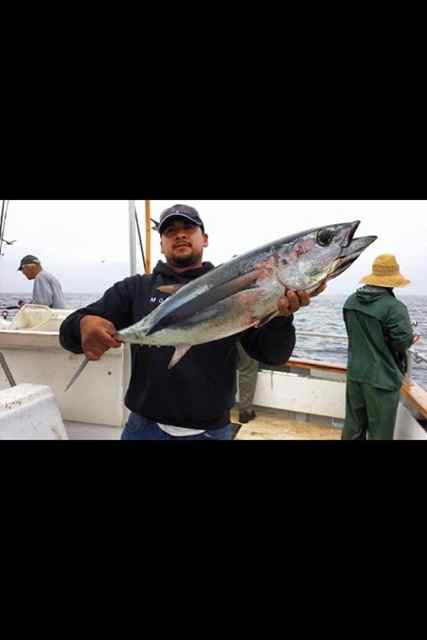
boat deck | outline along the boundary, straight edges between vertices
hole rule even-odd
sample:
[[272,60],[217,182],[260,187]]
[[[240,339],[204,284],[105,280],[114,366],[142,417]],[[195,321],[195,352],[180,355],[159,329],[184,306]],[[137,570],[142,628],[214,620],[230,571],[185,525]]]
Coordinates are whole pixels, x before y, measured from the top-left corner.
[[[256,407],[256,418],[248,423],[242,425],[236,436],[235,440],[339,440],[341,436],[341,429],[315,423],[299,421],[285,417],[286,413],[280,410],[261,407]],[[91,425],[82,423],[64,421],[65,427],[70,440],[120,440],[121,428]],[[234,424],[238,423],[238,408],[234,408],[231,413],[232,420]]]
[[[235,440],[340,440],[342,431],[340,428],[328,426],[312,422],[305,422],[287,418],[284,417],[284,412],[280,410],[262,407],[255,407],[256,414],[256,418],[248,423],[242,425],[236,436]],[[238,409],[233,409],[231,413],[233,423],[238,423]]]
[[69,440],[119,440],[122,432],[122,429],[118,427],[112,427],[104,425],[97,425],[78,422],[65,420],[64,423],[65,428]]

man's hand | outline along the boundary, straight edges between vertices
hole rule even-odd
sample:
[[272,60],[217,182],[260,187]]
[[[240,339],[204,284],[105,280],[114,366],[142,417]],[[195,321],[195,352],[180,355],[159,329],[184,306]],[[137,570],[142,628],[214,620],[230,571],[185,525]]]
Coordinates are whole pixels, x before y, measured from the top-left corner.
[[278,310],[280,316],[289,316],[293,314],[301,308],[309,305],[312,297],[316,296],[323,292],[326,288],[326,281],[325,281],[310,295],[304,291],[297,291],[290,289],[285,290],[285,294],[278,301]]
[[104,353],[110,348],[116,348],[120,347],[122,343],[113,337],[116,333],[116,329],[113,323],[101,317],[92,315],[87,315],[82,318],[80,322],[81,338],[81,345],[86,357],[90,360],[99,360]]

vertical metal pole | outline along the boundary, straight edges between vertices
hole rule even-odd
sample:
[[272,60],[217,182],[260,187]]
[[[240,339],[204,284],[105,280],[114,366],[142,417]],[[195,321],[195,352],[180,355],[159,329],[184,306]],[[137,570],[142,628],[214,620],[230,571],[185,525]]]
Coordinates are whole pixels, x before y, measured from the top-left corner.
[[0,218],[0,255],[2,255],[1,252],[3,242],[3,238],[5,223],[5,217],[4,213],[5,205],[6,201],[4,199],[2,202],[2,206]]
[[130,275],[134,275],[137,273],[136,258],[136,233],[135,210],[135,200],[128,200],[129,208],[129,249],[130,271]]
[[[137,271],[136,260],[136,218],[135,216],[136,208],[134,200],[128,200],[128,207],[129,229],[129,255],[130,275],[136,275]],[[131,374],[131,361],[130,344],[123,344],[123,363],[122,390],[122,399],[124,399],[129,383]],[[123,400],[122,427],[126,424],[129,415],[129,411],[126,407]]]
[[10,370],[7,363],[3,353],[0,352],[0,365],[4,372],[8,380],[11,387],[16,386],[16,383]]

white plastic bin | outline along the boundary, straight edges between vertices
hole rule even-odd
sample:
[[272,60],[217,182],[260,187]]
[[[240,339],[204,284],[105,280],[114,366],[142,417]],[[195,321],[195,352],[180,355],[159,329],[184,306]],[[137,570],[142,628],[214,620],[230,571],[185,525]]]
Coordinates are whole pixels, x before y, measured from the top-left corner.
[[68,440],[67,436],[59,409],[56,403],[52,389],[46,385],[36,385],[25,383],[0,391],[0,440]]

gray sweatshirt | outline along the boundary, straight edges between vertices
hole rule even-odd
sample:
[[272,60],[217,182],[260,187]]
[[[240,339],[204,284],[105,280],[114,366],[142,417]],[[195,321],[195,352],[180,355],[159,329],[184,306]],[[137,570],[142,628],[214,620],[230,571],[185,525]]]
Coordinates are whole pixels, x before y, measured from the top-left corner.
[[39,304],[46,305],[52,308],[59,309],[65,308],[66,306],[62,290],[61,285],[57,278],[43,269],[34,279],[33,292],[33,298],[32,302],[35,304]]

